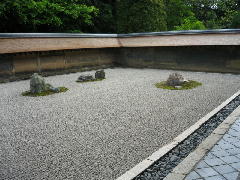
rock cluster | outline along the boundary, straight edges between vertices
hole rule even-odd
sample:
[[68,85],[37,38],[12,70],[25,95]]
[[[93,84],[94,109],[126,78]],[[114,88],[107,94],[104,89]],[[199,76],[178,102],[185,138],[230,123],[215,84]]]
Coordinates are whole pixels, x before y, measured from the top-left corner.
[[84,82],[97,80],[101,79],[105,79],[105,74],[104,70],[99,70],[95,72],[95,78],[91,75],[90,74],[80,75],[77,81],[78,82]]
[[94,80],[94,77],[91,75],[87,74],[85,75],[80,75],[77,81],[78,82],[83,82],[90,81]]
[[44,78],[36,73],[34,73],[31,78],[30,83],[30,92],[34,94],[37,93],[45,92],[46,91],[50,91],[48,90],[55,92],[59,92],[59,88],[55,88],[51,85],[46,83],[45,82]]
[[181,74],[175,73],[171,73],[173,74],[170,74],[166,82],[167,85],[170,86],[180,86],[185,82],[188,80],[185,80]]

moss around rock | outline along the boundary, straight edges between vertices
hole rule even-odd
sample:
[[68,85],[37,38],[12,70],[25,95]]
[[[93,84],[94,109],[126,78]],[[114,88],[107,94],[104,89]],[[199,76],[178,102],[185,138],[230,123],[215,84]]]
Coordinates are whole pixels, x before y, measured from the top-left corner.
[[40,96],[46,96],[51,95],[57,93],[65,92],[69,89],[65,87],[60,87],[58,88],[59,90],[60,91],[56,92],[49,90],[38,93],[32,93],[29,91],[23,92],[22,95],[25,96],[37,97]]
[[179,87],[175,86],[170,86],[166,84],[166,81],[163,81],[159,83],[157,83],[154,85],[158,88],[166,89],[171,90],[183,90],[192,89],[202,85],[202,83],[196,81],[190,80],[186,82],[185,82],[180,86]]

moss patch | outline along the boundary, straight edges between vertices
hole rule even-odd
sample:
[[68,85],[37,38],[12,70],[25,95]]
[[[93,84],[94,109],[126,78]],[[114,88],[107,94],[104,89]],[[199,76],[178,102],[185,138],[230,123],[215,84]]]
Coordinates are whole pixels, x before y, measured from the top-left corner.
[[25,96],[37,97],[40,96],[46,96],[51,95],[57,93],[65,92],[69,89],[65,87],[59,87],[60,91],[59,92],[55,92],[48,90],[50,91],[46,91],[39,93],[32,93],[29,91],[23,92],[22,95]]
[[166,81],[165,81],[158,83],[155,84],[156,87],[159,88],[171,90],[183,90],[192,89],[202,85],[202,83],[195,81],[191,80],[188,82],[183,83],[181,87],[177,88],[179,87],[177,87],[166,85]]
[[87,81],[75,81],[78,83],[83,83],[90,82],[101,81],[105,79],[105,78],[101,79],[95,79]]

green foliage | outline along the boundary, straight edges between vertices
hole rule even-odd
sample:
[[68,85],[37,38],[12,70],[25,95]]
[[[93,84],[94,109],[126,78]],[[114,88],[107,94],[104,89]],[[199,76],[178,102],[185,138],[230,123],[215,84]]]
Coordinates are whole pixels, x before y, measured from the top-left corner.
[[34,94],[29,91],[23,92],[22,95],[25,96],[29,96],[33,97],[44,96],[51,95],[57,93],[65,92],[69,89],[65,87],[59,87],[60,91],[59,92],[55,92],[51,91],[50,90],[39,93],[34,93]]
[[155,84],[156,87],[159,88],[171,90],[183,90],[192,89],[202,85],[202,83],[195,81],[192,80],[188,82],[184,82],[182,86],[179,88],[172,86],[170,86],[166,85],[166,81],[165,81],[158,83]]
[[98,17],[97,15],[93,20],[94,25],[92,31],[100,33],[111,33],[116,32],[116,4],[115,0],[97,0],[89,2],[89,6],[90,5],[94,6],[99,9]]
[[175,26],[175,30],[202,30],[206,29],[203,23],[195,18],[194,16],[189,16],[191,17],[188,17],[183,20],[183,24],[182,24],[179,26]]
[[165,0],[166,11],[167,17],[167,29],[169,30],[173,30],[175,26],[181,25],[183,21],[183,19],[191,15],[192,13],[190,7],[186,5],[187,4],[182,1],[184,0]]
[[59,32],[80,33],[84,32],[91,33],[120,33],[147,32],[172,30],[204,29],[239,28],[239,22],[240,0],[2,0],[0,3],[0,32]]
[[118,3],[117,16],[117,31],[120,33],[146,32],[162,31],[167,30],[166,21],[166,16],[164,2],[161,0],[139,0],[135,1],[129,0],[122,0]]
[[191,7],[192,12],[196,15],[196,17],[199,21],[203,22],[206,27],[206,28],[210,29],[217,28],[229,28],[232,22],[233,16],[237,10],[239,10],[240,7],[239,0],[184,0],[186,4],[190,7]]
[[232,23],[231,26],[233,28],[240,28],[240,11],[236,13],[235,14],[233,17]]
[[92,17],[97,15],[98,11],[94,6],[88,6],[84,4],[81,4],[81,0],[73,0],[69,1],[61,0],[6,0],[0,3],[0,22],[1,20],[0,28],[0,32],[59,32],[80,31],[84,30],[84,27],[93,25],[92,21]]

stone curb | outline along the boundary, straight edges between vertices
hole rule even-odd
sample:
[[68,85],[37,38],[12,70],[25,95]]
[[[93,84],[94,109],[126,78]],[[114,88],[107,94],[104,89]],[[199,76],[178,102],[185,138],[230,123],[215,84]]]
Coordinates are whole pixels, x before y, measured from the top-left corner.
[[[183,141],[190,135],[197,130],[200,126],[206,122],[215,114],[240,94],[240,90],[225,101],[220,105],[197,122],[178,136],[170,143],[162,147],[150,156],[116,179],[117,180],[131,180],[141,173],[155,162],[174,148]],[[214,145],[223,135],[229,128],[232,123],[236,120],[237,115],[240,115],[240,107],[239,107],[231,113],[228,118],[223,121],[219,126],[204,142],[208,140],[209,146],[207,145],[206,144],[204,149],[204,145],[200,144],[201,148],[197,148],[194,152],[190,153],[188,157],[184,159],[178,166],[174,168],[173,173],[171,173],[163,180],[183,180],[185,177],[191,170],[195,165],[205,154],[209,149],[211,144]],[[199,154],[203,154],[201,155],[203,156],[198,159]],[[184,163],[186,159],[188,159],[186,163]],[[183,173],[180,171],[183,170]],[[210,139],[213,138],[212,140]]]
[[239,107],[233,111],[217,128],[213,131],[211,135],[204,140],[197,148],[196,150],[195,150],[186,157],[178,166],[173,169],[172,173],[168,174],[169,175],[164,178],[164,180],[184,180],[184,179],[192,170],[199,161],[205,156],[208,151],[212,149],[212,148],[224,135],[225,134],[240,115],[240,107]]

